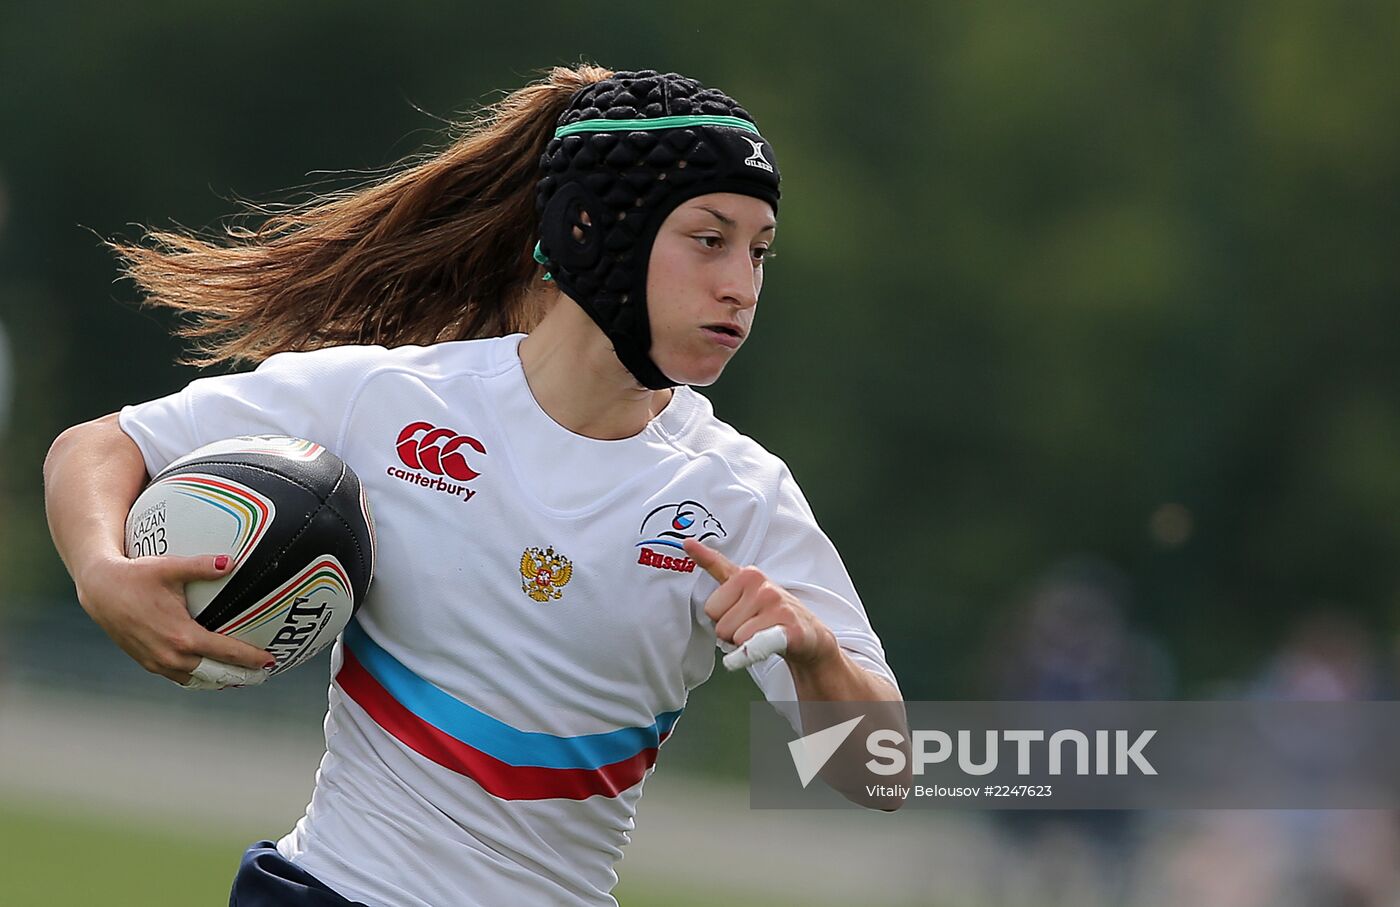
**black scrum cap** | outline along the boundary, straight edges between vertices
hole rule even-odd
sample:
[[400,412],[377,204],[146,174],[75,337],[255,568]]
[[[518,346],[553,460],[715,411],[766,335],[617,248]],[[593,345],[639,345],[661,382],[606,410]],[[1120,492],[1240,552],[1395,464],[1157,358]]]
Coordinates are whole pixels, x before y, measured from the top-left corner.
[[553,280],[591,316],[613,343],[619,359],[646,388],[663,389],[676,384],[657,369],[649,355],[651,340],[645,290],[651,248],[660,225],[677,206],[699,195],[726,191],[758,198],[778,207],[779,173],[771,146],[761,137],[751,115],[728,95],[682,76],[649,71],[621,72],[578,91],[558,121],[555,134],[542,157],[536,204],[541,220],[541,239],[535,257],[549,268]]

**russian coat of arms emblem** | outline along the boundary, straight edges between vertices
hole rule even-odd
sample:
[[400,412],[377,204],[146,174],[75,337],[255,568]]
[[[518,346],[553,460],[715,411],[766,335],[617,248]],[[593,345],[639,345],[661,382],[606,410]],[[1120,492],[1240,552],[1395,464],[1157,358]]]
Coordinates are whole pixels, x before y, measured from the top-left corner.
[[525,548],[521,558],[520,571],[522,578],[522,591],[538,603],[562,598],[562,587],[568,583],[572,575],[572,564],[570,560],[550,547],[543,550],[536,547]]

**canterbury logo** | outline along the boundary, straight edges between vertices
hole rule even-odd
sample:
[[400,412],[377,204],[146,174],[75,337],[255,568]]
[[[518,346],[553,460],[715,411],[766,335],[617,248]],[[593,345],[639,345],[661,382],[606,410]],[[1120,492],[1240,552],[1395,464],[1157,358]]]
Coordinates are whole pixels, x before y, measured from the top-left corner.
[[744,136],[744,140],[748,142],[753,148],[753,153],[743,162],[745,165],[759,168],[769,172],[773,171],[772,165],[768,162],[763,153],[762,142],[753,140]]
[[398,436],[396,448],[399,457],[404,464],[415,470],[422,470],[437,476],[445,476],[465,483],[476,478],[481,474],[471,468],[461,448],[468,447],[481,454],[486,454],[486,449],[477,439],[457,433],[451,429],[436,427],[426,422],[414,422],[404,427]]

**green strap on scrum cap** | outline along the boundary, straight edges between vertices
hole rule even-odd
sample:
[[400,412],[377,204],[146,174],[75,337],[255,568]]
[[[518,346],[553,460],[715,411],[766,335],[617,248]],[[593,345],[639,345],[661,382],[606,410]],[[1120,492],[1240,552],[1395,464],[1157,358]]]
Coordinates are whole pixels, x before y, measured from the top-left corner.
[[[536,242],[533,252],[533,259],[542,265],[548,265],[549,261],[544,255],[542,249],[540,240]],[[546,272],[543,276],[543,281],[552,281],[552,275],[550,272]]]
[[616,119],[591,119],[579,121],[557,128],[553,136],[558,138],[581,133],[668,129],[695,126],[722,126],[736,128],[759,135],[757,128],[749,121],[736,117],[716,115],[690,115],[653,118]]

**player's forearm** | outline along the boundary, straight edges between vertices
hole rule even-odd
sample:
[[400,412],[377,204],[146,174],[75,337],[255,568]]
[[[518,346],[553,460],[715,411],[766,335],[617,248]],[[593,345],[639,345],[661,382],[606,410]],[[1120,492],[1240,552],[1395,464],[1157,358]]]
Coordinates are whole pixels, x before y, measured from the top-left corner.
[[858,665],[836,644],[829,654],[813,662],[788,662],[799,701],[825,702],[844,701],[873,702],[902,701],[900,693],[892,684]]
[[[860,717],[859,733],[852,735],[820,772],[822,779],[849,800],[867,808],[891,812],[902,805],[902,798],[888,793],[909,781],[910,772],[896,778],[879,780],[887,782],[876,791],[871,787],[872,777],[864,764],[868,756],[860,742],[871,732],[883,729],[897,731],[905,749],[909,738],[902,696],[892,683],[860,667],[837,644],[828,653],[815,660],[790,663],[789,667],[800,704],[804,733],[811,733],[850,718]],[[831,703],[850,703],[846,706],[835,706]]]
[[45,503],[49,527],[58,553],[81,591],[82,572],[93,562],[124,555],[124,525],[127,512],[144,485],[148,475],[139,448],[119,427],[115,414],[65,430],[53,443],[44,462]]

